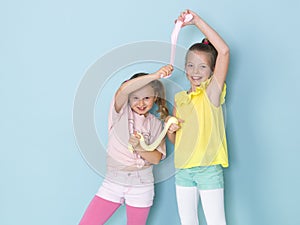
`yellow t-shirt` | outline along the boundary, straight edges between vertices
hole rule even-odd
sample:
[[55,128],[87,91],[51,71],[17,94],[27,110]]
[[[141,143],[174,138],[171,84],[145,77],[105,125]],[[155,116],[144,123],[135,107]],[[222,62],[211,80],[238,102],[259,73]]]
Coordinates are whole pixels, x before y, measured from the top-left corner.
[[188,94],[186,91],[179,92],[175,96],[176,112],[176,116],[184,120],[181,124],[181,128],[176,133],[176,137],[174,150],[175,168],[190,168],[198,166],[207,166],[220,164],[224,167],[228,167],[228,161],[227,146],[223,113],[222,106],[221,106],[225,101],[226,89],[226,85],[225,83],[220,98],[220,106],[217,107],[212,104],[207,96],[206,89],[210,81],[210,79],[201,84],[195,91]]

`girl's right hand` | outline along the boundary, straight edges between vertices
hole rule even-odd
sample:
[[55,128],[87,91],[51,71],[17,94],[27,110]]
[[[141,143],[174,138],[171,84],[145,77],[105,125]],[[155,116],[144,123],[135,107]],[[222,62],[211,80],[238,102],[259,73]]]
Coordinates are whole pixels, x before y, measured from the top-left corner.
[[135,130],[134,132],[131,136],[130,134],[129,142],[135,151],[139,151],[143,150],[141,146],[140,145],[140,138],[141,138],[137,133]]
[[167,77],[171,74],[173,70],[173,66],[169,64],[169,65],[164,66],[160,68],[156,73],[155,71],[155,75],[159,76],[158,77],[158,78],[162,78]]
[[[179,118],[177,118],[178,122],[178,124],[174,123],[172,123],[168,129],[168,133],[172,134],[173,133],[174,133],[181,128],[180,123],[182,123],[185,121]],[[167,122],[171,117],[172,116],[168,116],[165,120],[165,123],[167,123]]]

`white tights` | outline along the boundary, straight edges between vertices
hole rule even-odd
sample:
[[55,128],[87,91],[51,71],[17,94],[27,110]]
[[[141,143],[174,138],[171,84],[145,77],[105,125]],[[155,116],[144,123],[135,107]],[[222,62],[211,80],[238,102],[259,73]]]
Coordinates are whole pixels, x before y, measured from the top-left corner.
[[206,219],[207,225],[226,225],[224,205],[224,189],[202,190],[198,191],[197,187],[185,187],[176,185],[176,191],[177,201],[180,219],[181,221],[181,225],[199,225],[198,218],[198,209],[199,193],[201,200],[202,206],[204,213]]

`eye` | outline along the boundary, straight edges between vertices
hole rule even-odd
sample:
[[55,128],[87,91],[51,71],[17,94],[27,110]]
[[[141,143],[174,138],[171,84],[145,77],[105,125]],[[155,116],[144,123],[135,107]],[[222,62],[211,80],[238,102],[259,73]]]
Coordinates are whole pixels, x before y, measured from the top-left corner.
[[147,96],[148,97],[144,97],[144,100],[149,100],[151,98]]
[[193,66],[193,64],[187,64],[188,69],[189,68],[192,68]]
[[201,64],[199,68],[202,70],[206,70],[204,71],[209,70],[210,70],[210,67],[209,66],[205,64]]

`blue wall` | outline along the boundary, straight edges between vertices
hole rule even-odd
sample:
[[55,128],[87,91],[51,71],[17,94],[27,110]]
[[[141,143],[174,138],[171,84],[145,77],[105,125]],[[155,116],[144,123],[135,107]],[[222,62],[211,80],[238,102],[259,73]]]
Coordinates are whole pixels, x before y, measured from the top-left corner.
[[[167,0],[140,1],[136,0],[122,1],[48,1],[4,1],[0,2],[0,132],[0,174],[1,178],[0,193],[0,224],[7,225],[25,224],[32,225],[73,225],[78,223],[87,205],[101,183],[102,178],[96,170],[87,164],[76,142],[73,124],[73,105],[78,86],[88,69],[102,56],[114,49],[130,43],[150,40],[169,42],[175,19],[183,9],[190,8],[204,17],[224,38],[231,48],[231,63],[228,77],[227,116],[227,128],[230,159],[230,167],[225,171],[226,187],[225,194],[228,225],[293,225],[300,224],[298,205],[300,184],[298,172],[300,152],[299,137],[300,113],[298,83],[300,79],[299,67],[300,49],[298,44],[300,36],[299,1],[295,0],[201,1],[192,0],[182,1]],[[152,225],[179,224],[174,191],[174,176],[156,185],[156,199],[148,223]],[[117,82],[107,82],[95,105],[95,121],[100,139],[105,143],[106,137],[100,125],[106,118],[106,110],[112,93],[123,79],[124,73],[131,70],[125,68],[111,78]],[[186,47],[202,38],[202,33],[192,28],[186,28],[180,32],[179,45]],[[124,207],[113,216],[109,224],[125,225]],[[185,85],[182,74],[178,70],[171,79]],[[137,68],[155,69],[159,66],[155,64],[141,66]]]

